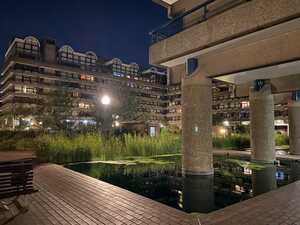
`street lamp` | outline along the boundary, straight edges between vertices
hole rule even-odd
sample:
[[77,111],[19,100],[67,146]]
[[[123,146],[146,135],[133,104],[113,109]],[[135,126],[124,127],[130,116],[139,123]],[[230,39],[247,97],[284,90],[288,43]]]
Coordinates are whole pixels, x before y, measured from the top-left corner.
[[109,105],[111,102],[111,100],[109,96],[105,95],[101,98],[101,103],[104,105]]

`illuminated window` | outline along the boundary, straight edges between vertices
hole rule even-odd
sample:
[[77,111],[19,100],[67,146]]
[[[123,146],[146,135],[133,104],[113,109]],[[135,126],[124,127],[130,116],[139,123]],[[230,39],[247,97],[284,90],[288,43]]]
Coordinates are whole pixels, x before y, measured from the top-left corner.
[[81,74],[80,76],[80,80],[93,81],[94,81],[94,76]]
[[249,101],[242,101],[241,104],[241,108],[245,109],[243,108],[249,108],[250,106],[250,105]]
[[90,107],[90,105],[86,103],[81,102],[80,104],[79,102],[79,108],[84,109],[89,109]]

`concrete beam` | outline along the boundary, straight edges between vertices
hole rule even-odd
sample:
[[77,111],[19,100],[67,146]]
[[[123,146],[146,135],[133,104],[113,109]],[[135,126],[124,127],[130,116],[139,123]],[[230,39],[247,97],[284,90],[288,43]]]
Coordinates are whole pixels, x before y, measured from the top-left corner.
[[[276,79],[271,79],[270,82],[272,89],[272,93],[274,94],[289,93],[293,91],[293,90],[297,90],[300,89],[300,74],[295,74],[297,75],[291,75],[283,77],[275,78]],[[249,89],[252,85],[252,82],[248,81],[250,82],[239,84],[236,87],[236,96],[239,97],[245,97],[249,96]]]

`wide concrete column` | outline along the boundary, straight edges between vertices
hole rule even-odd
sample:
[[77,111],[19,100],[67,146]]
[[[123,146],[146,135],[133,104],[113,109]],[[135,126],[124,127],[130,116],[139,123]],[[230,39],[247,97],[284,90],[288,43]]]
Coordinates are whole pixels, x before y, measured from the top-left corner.
[[183,208],[185,212],[191,213],[195,212],[202,213],[208,213],[214,210],[215,209],[214,186],[214,181],[213,176],[190,176],[188,175],[183,178],[184,179],[183,194],[182,198],[183,202]]
[[274,101],[273,96],[271,92],[271,87],[270,83],[266,80],[255,81],[254,87],[250,88],[249,98],[250,100],[250,108],[251,130],[251,138],[252,156],[252,160],[267,163],[272,163],[276,160],[275,153],[275,139],[274,116]]
[[268,192],[277,188],[276,175],[276,167],[275,165],[267,164],[263,164],[264,168],[257,170],[253,170],[252,177],[252,181],[253,195],[255,196]]
[[300,181],[300,163],[299,161],[295,161],[291,163],[291,180],[294,182],[298,181],[299,179]]
[[188,72],[182,80],[182,125],[183,147],[183,173],[190,175],[212,175],[213,173],[212,137],[212,83],[211,79],[207,78],[206,73],[202,71],[199,68],[192,71]]
[[289,127],[289,142],[290,150],[291,154],[298,155],[300,155],[300,91],[294,91],[292,96],[292,100],[289,102],[288,107]]

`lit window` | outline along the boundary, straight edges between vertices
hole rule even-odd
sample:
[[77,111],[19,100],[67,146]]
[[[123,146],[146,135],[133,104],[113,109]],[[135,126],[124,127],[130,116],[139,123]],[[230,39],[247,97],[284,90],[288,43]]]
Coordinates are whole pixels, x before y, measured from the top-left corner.
[[82,74],[80,76],[80,80],[93,81],[94,81],[94,77],[90,75],[86,75]]
[[249,108],[250,104],[249,101],[242,101],[241,104],[241,108],[245,109],[243,108]]
[[81,102],[80,104],[79,102],[79,108],[84,109],[89,109],[90,105],[86,103]]

